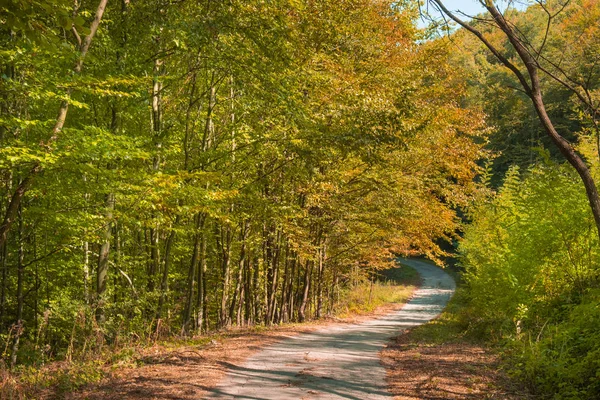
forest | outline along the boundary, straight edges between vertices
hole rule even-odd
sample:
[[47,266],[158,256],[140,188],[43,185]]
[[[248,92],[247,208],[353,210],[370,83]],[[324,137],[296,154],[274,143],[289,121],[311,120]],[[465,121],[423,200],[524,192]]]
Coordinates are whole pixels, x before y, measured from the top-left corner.
[[0,4],[0,339],[2,378],[60,361],[77,362],[136,343],[196,336],[237,327],[266,326],[319,319],[336,313],[351,293],[373,284],[380,271],[393,265],[395,256],[422,256],[460,272],[465,303],[460,315],[467,336],[493,343],[505,356],[510,373],[541,398],[580,399],[600,397],[600,200],[595,184],[600,180],[600,2],[596,0],[536,0],[519,9],[485,0],[487,12],[469,20],[442,1],[382,0],[7,0]]

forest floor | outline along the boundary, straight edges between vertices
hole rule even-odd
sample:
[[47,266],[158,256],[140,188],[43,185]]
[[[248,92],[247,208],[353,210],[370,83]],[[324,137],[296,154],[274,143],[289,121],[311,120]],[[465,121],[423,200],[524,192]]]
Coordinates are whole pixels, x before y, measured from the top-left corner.
[[[386,304],[369,313],[300,324],[292,324],[267,328],[233,330],[213,336],[183,343],[164,343],[137,350],[135,354],[122,362],[101,365],[104,378],[98,383],[85,385],[76,390],[70,390],[68,385],[61,387],[54,386],[35,393],[35,398],[44,399],[58,398],[63,399],[200,399],[220,392],[219,388],[227,378],[228,371],[238,370],[266,349],[308,334],[325,330],[342,330],[348,327],[369,323],[398,312],[404,304]],[[375,354],[387,373],[387,388],[396,399],[522,399],[527,397],[522,389],[514,385],[500,369],[498,358],[483,346],[461,339],[452,324],[452,313],[445,312],[436,320],[408,331],[396,337]],[[309,388],[301,398],[328,398]],[[296,377],[302,381],[312,377],[310,371],[303,369]],[[308,354],[305,361],[314,361]],[[222,394],[215,398],[230,398]],[[257,398],[273,398],[268,396],[261,396]]]
[[465,342],[432,344],[422,340],[411,332],[396,337],[393,341],[382,353],[382,361],[388,372],[387,378],[389,389],[396,399],[401,400],[468,399],[490,399],[513,400],[529,398],[525,390],[514,383],[501,371],[498,357],[479,345]]

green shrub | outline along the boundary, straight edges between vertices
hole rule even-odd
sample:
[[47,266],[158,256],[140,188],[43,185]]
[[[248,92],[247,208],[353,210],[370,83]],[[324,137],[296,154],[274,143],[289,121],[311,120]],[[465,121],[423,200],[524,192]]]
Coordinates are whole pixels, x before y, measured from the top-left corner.
[[460,260],[464,267],[468,302],[462,313],[470,321],[469,329],[506,345],[505,350],[510,356],[512,373],[526,382],[540,397],[560,399],[583,399],[600,398],[600,324],[599,291],[590,289],[597,284],[600,255],[597,232],[583,187],[570,167],[550,164],[532,167],[523,177],[516,168],[508,171],[503,185],[496,195],[477,205],[471,215],[472,223],[467,227],[464,240],[460,246]]

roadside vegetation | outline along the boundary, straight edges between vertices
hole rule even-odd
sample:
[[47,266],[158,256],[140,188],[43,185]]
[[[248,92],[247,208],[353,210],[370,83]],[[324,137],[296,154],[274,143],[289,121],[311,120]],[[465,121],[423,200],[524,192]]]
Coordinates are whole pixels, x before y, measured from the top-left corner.
[[[295,333],[306,332],[332,322],[352,322],[382,314],[399,307],[409,299],[419,282],[418,273],[407,265],[382,271],[379,279],[358,281],[356,285],[343,292],[334,311],[320,320],[284,323],[270,326],[232,327],[226,330],[190,337],[156,338],[117,343],[105,347],[102,353],[80,355],[68,361],[55,361],[42,366],[21,365],[1,376],[0,395],[1,399],[60,398],[68,395],[72,398],[121,398],[125,396],[133,398],[145,398],[157,395],[151,385],[140,384],[140,386],[123,381],[124,377],[135,375],[137,370],[141,376],[153,374],[146,369],[161,368],[161,373],[172,378],[172,388],[166,390],[170,393],[178,392],[185,381],[185,359],[199,371],[196,384],[200,387],[216,383],[226,369],[225,363],[242,360],[256,349]],[[195,393],[179,393],[182,398],[197,398]]]
[[459,283],[456,293],[440,316],[426,324],[412,328],[393,339],[389,345],[382,351],[382,361],[387,371],[387,380],[392,394],[402,399],[437,399],[441,398],[464,399],[484,399],[515,400],[532,398],[526,387],[507,373],[497,348],[491,348],[489,340],[485,335],[477,335],[469,330],[469,321],[464,311],[468,306],[467,291],[463,284]]
[[362,282],[353,286],[349,286],[344,292],[334,311],[335,315],[342,318],[372,312],[378,308],[387,305],[397,305],[405,303],[410,297],[415,288],[419,286],[420,282],[419,274],[412,268],[408,266],[402,265],[401,266],[376,272]]
[[534,393],[542,397],[561,399],[588,399],[600,397],[600,386],[598,379],[600,371],[600,284],[597,264],[599,248],[592,215],[589,211],[585,194],[572,170],[563,166],[551,165],[538,165],[521,174],[514,168],[509,171],[498,193],[475,209],[472,224],[466,229],[465,238],[459,247],[461,262],[466,266],[465,281],[468,301],[463,313],[470,332],[489,338],[501,345],[510,363],[511,374],[526,382]]
[[[415,331],[416,335],[443,340],[449,331],[470,341],[484,341],[492,344],[502,357],[504,370],[525,385],[536,399],[600,399],[600,262],[598,220],[594,216],[594,194],[586,175],[598,183],[599,173],[600,38],[600,2],[593,0],[531,2],[526,10],[507,10],[501,18],[494,4],[501,8],[501,2],[487,2],[489,12],[451,35],[460,50],[456,52],[457,62],[467,67],[469,85],[467,102],[478,105],[487,113],[489,125],[495,127],[486,146],[494,156],[481,178],[483,194],[470,207],[465,217],[464,237],[458,245],[458,263],[464,283],[459,295],[461,309],[449,310],[440,320]],[[573,154],[567,156],[562,146],[566,143]],[[579,168],[576,158],[583,161],[586,168]],[[459,20],[459,14],[445,13]]]

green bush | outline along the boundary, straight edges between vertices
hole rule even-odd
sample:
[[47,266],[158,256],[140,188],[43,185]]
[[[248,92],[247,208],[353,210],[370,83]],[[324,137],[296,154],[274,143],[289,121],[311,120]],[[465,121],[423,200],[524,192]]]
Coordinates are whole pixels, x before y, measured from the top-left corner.
[[464,267],[468,301],[463,313],[470,321],[470,329],[505,344],[514,375],[524,380],[541,397],[560,399],[581,399],[600,398],[600,324],[599,291],[591,289],[597,285],[600,254],[596,229],[583,187],[570,167],[549,164],[532,167],[523,177],[515,167],[507,173],[503,186],[497,193],[476,206],[471,215],[472,223],[467,227],[464,240],[460,246],[460,260]]

